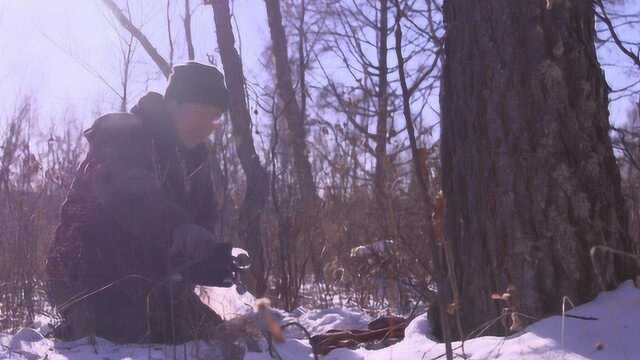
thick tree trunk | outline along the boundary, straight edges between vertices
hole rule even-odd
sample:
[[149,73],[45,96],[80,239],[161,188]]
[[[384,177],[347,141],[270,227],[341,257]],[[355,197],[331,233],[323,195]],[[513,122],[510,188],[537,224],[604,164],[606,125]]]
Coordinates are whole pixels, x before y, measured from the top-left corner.
[[[511,284],[519,299],[515,311],[538,318],[560,310],[562,296],[568,296],[576,305],[593,298],[601,288],[588,254],[594,245],[607,245],[624,251],[629,248],[619,171],[616,165],[609,136],[607,85],[597,60],[594,45],[594,15],[591,1],[496,0],[488,2],[472,0],[446,0],[444,12],[446,26],[445,63],[441,90],[443,191],[447,200],[445,235],[453,247],[461,299],[461,314],[466,334],[483,322],[498,317],[504,304],[490,299],[491,293],[504,293]],[[624,275],[618,259],[599,255],[598,264],[606,286],[613,287]],[[496,325],[490,332],[500,333]]]
[[244,242],[253,259],[252,270],[253,280],[249,286],[258,297],[264,296],[267,289],[266,284],[267,271],[264,260],[264,253],[260,233],[262,214],[268,193],[268,176],[266,170],[262,167],[254,146],[251,129],[251,119],[246,100],[246,96],[244,88],[244,78],[241,60],[234,46],[234,37],[230,20],[230,13],[228,0],[212,0],[211,4],[213,9],[218,45],[220,52],[226,81],[230,94],[230,109],[233,132],[237,152],[246,177],[246,194],[240,212],[241,233],[240,237]]

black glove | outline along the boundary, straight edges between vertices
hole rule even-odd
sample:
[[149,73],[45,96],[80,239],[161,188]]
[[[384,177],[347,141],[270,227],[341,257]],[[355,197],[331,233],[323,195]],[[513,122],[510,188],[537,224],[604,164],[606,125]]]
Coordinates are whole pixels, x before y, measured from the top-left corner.
[[185,224],[177,227],[173,232],[173,242],[169,252],[171,274],[180,274],[185,281],[198,285],[222,287],[229,287],[233,285],[234,271],[233,257],[231,251],[231,244],[217,241],[211,233],[203,227],[193,224]]

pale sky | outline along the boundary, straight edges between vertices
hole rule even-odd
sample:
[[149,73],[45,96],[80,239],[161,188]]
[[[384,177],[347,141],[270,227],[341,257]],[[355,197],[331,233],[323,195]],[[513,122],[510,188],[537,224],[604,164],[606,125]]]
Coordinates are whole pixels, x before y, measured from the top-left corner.
[[[91,117],[94,110],[109,111],[117,109],[119,99],[93,72],[105,77],[110,84],[117,87],[119,79],[120,46],[114,26],[118,26],[100,0],[61,0],[54,2],[39,0],[0,0],[0,121],[6,121],[6,117],[24,95],[33,95],[37,100],[39,109],[44,117],[60,115],[70,108],[80,117]],[[242,49],[247,78],[261,79],[258,60],[268,38],[265,9],[262,0],[236,0],[235,12],[242,43]],[[130,0],[136,25],[143,24],[142,30],[164,57],[168,56],[168,39],[166,27],[166,0],[145,1]],[[193,32],[197,61],[207,63],[207,53],[214,54],[216,43],[212,11],[209,6],[200,6],[193,17]],[[140,45],[136,53],[136,77],[130,107],[146,89],[162,91],[166,82]],[[176,17],[172,21],[176,53],[175,63],[182,63],[186,58],[182,20]],[[173,1],[182,14],[183,1]],[[192,0],[193,6],[201,4],[202,0]]]
[[[95,111],[106,112],[118,109],[118,99],[88,68],[106,78],[113,86],[118,84],[119,43],[114,26],[118,27],[100,0],[59,0],[54,2],[41,0],[0,0],[0,126],[23,96],[32,95],[37,100],[42,120],[60,119],[65,112],[72,111],[86,124],[92,122]],[[235,0],[235,13],[241,38],[245,74],[251,81],[264,82],[267,78],[259,62],[263,50],[269,39],[263,0]],[[165,56],[168,52],[165,0],[130,0],[135,23],[142,26],[143,31]],[[198,62],[206,62],[206,53],[213,54],[216,47],[212,10],[209,6],[200,6],[194,15],[193,30]],[[136,77],[130,107],[146,89],[161,91],[166,83],[140,46],[136,54]],[[638,79],[638,73],[605,67],[608,81],[613,88],[620,88]],[[172,20],[176,41],[176,63],[183,62],[186,53],[183,38],[181,19],[176,17]],[[624,100],[611,104],[612,121],[619,124],[625,117],[630,101]],[[616,51],[604,50],[600,52],[602,62],[618,63],[623,61]],[[179,8],[182,14],[182,1],[174,1]],[[193,0],[193,7],[203,0]]]

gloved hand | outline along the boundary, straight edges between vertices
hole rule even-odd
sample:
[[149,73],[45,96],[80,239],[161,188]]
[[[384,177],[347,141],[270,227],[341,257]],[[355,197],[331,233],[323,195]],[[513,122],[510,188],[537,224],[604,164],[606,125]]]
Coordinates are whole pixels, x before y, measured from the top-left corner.
[[173,241],[169,253],[170,270],[172,274],[177,273],[181,275],[185,281],[198,285],[225,287],[230,287],[233,283],[233,274],[234,270],[231,244],[217,241],[213,235],[203,227],[193,224],[183,224],[174,229],[172,236]]

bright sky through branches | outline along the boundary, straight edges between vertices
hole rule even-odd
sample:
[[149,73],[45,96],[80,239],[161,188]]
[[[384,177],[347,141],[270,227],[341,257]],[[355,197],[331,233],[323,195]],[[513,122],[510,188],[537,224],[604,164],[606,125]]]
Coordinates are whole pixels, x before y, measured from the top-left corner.
[[[126,36],[100,0],[62,0],[51,3],[39,0],[0,0],[0,122],[5,121],[21,98],[30,94],[36,100],[43,119],[52,119],[70,111],[81,119],[84,124],[91,122],[94,113],[112,111],[118,108],[118,98],[106,83],[115,88],[119,87],[120,55],[119,33]],[[261,63],[262,53],[269,41],[264,2],[259,0],[237,0],[233,2],[235,9],[235,17],[240,35],[245,73],[250,81],[261,82],[268,81]],[[169,53],[166,24],[166,0],[130,0],[134,23],[142,26],[143,31],[164,56]],[[199,0],[192,0],[192,6],[196,9],[193,20],[194,39],[198,61],[207,62],[207,54],[215,54],[216,43],[211,9]],[[163,90],[165,80],[140,46],[135,53],[135,77],[132,84],[130,106],[145,90]],[[184,61],[186,54],[181,17],[183,1],[173,1],[172,6],[179,7],[172,19],[177,64]],[[605,67],[607,78],[612,88],[620,88],[629,84],[639,73],[618,68]],[[619,124],[626,118],[629,101],[623,100],[611,104],[612,121]],[[605,49],[600,51],[602,63],[619,63],[625,60],[613,49]]]
[[[46,114],[45,118],[59,115],[71,109],[76,115],[83,118],[92,116],[93,111],[110,111],[117,109],[118,98],[98,76],[104,77],[107,83],[117,88],[120,80],[120,47],[118,33],[125,34],[100,0],[63,0],[52,3],[39,0],[0,0],[0,112],[0,121],[4,121],[15,105],[22,97],[30,95],[37,100],[39,109]],[[243,55],[247,76],[257,79],[256,72],[261,70],[258,60],[268,38],[266,27],[266,13],[260,1],[243,0],[236,2],[236,17],[241,38]],[[131,8],[136,26],[142,24],[142,30],[163,55],[168,54],[168,39],[166,27],[166,1],[149,1],[131,0]],[[207,54],[214,54],[216,42],[211,8],[202,6],[200,0],[193,0],[193,8],[198,7],[193,18],[194,41],[198,61],[207,62]],[[140,46],[134,57],[135,75],[131,103],[147,90],[162,90],[165,80]],[[179,6],[172,20],[176,56],[174,63],[183,62],[186,58],[182,21],[176,14],[182,13],[183,1],[173,1],[171,6]],[[86,124],[93,119],[82,119]]]

